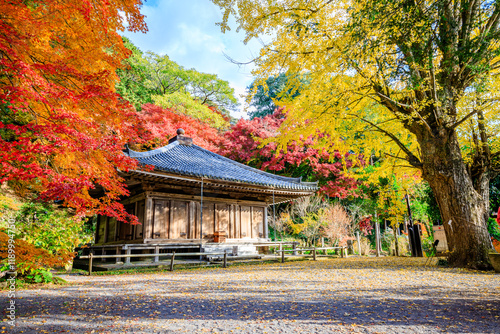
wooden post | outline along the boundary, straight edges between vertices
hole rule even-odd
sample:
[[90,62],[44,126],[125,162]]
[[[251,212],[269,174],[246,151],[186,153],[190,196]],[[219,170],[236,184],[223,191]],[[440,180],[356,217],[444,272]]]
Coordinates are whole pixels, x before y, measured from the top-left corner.
[[344,258],[344,249],[343,245],[340,249],[341,257],[342,258]]
[[357,231],[356,234],[358,246],[358,251],[360,256],[362,255],[361,252],[362,254],[361,250],[360,239],[359,231]]
[[314,247],[313,250],[313,260],[316,261],[316,247]]
[[224,252],[223,268],[227,268],[227,251]]
[[296,248],[297,250],[297,243],[295,242],[293,242],[292,247],[294,251],[293,250],[293,255],[296,256],[298,255]]
[[282,255],[281,258],[281,262],[284,263],[285,259],[285,253],[282,249],[281,252]]
[[380,257],[380,236],[379,231],[380,227],[378,221],[378,216],[376,211],[375,216],[375,225],[376,243],[376,256],[379,257]]
[[[130,264],[130,259],[131,259],[130,257],[126,257],[125,262],[125,264]],[[126,248],[126,254],[129,255],[131,254],[131,249]],[[127,247],[126,245],[125,247]]]
[[[159,254],[159,246],[155,246],[155,254]],[[157,262],[159,262],[159,256],[155,256],[154,259],[155,264]]]
[[[120,255],[121,254],[121,250],[120,247],[116,247],[116,255]],[[116,259],[116,263],[120,262],[121,260],[121,258],[117,257]]]
[[[102,253],[102,255],[106,255],[106,251],[104,247],[102,247],[101,255]],[[106,262],[106,259],[104,258],[101,259],[102,262]]]
[[88,272],[89,270],[89,276],[92,275],[92,271],[93,259],[93,254],[91,251],[89,254],[89,267]]
[[175,250],[174,250],[171,257],[170,271],[173,271],[174,265],[175,254]]

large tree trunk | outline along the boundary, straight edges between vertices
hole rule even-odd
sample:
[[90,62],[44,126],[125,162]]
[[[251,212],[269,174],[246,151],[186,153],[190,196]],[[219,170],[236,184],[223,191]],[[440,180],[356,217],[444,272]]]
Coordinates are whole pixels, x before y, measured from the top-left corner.
[[486,269],[491,267],[488,256],[491,245],[486,223],[489,206],[484,195],[485,184],[489,183],[487,172],[481,176],[480,185],[476,183],[476,188],[463,160],[457,137],[454,130],[438,132],[431,136],[429,132],[417,135],[421,147],[423,178],[430,184],[438,203],[446,235],[450,253],[449,260],[451,265],[471,268]]

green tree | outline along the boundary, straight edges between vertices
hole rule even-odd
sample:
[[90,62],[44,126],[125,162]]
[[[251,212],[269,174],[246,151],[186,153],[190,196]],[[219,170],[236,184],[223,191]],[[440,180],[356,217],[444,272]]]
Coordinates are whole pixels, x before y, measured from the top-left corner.
[[266,79],[264,84],[260,84],[258,79],[254,80],[247,89],[247,93],[251,95],[250,106],[253,110],[248,113],[250,120],[257,117],[262,118],[268,115],[272,115],[275,111],[277,107],[276,102],[287,100],[292,100],[300,94],[300,89],[295,89],[288,87],[288,77],[286,73],[281,73],[277,76],[271,76]]
[[226,116],[230,116],[230,111],[235,111],[239,103],[234,95],[235,93],[233,88],[229,86],[228,82],[217,77],[217,75],[198,72],[194,70],[189,70],[189,81],[186,90],[196,99],[202,104],[215,107]]
[[148,103],[153,103],[152,96],[154,92],[146,83],[147,75],[147,62],[143,57],[143,52],[130,42],[126,37],[122,37],[125,47],[132,51],[130,57],[125,60],[125,68],[118,69],[117,73],[120,79],[116,85],[116,91],[122,98],[128,101],[138,110],[140,110],[142,105]]
[[[208,113],[215,114],[207,107],[213,107],[223,115],[229,116],[231,110],[235,110],[238,104],[234,90],[227,81],[220,79],[217,75],[199,72],[194,69],[186,69],[172,60],[166,55],[159,55],[153,52],[144,53],[140,50],[127,39],[123,38],[126,47],[132,51],[132,55],[125,61],[128,68],[117,71],[121,81],[117,83],[117,92],[125,99],[132,103],[138,111],[143,104],[160,102],[161,107],[175,109],[175,101],[180,101],[179,112],[186,109],[186,105],[197,106],[189,115],[201,110],[203,111],[202,119],[206,119]],[[193,101],[187,102],[188,98]]]

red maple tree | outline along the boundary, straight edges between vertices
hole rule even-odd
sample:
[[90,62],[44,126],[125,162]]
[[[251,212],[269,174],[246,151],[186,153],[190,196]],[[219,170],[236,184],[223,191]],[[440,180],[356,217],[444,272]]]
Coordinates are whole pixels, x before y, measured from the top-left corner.
[[273,142],[262,146],[262,140],[277,136],[279,127],[283,123],[285,115],[282,109],[278,109],[274,114],[261,118],[255,118],[251,120],[242,119],[227,132],[224,136],[219,153],[237,161],[248,164],[254,167],[287,176],[297,177],[301,176],[311,180],[318,180],[321,192],[331,197],[344,198],[350,196],[357,197],[357,181],[343,174],[343,163],[348,169],[353,165],[349,155],[343,157],[339,152],[330,153],[325,149],[316,148],[318,137],[299,138],[295,141],[288,144],[286,152],[282,150],[277,151],[277,144]]
[[213,151],[217,151],[219,147],[222,138],[218,132],[218,130],[203,122],[186,115],[178,113],[174,110],[170,109],[166,109],[152,104],[147,104],[142,106],[141,110],[138,114],[139,120],[136,129],[140,133],[141,141],[140,150],[152,149],[166,145],[169,139],[176,135],[177,129],[181,128],[185,130],[185,136],[193,138],[193,143],[206,149]]

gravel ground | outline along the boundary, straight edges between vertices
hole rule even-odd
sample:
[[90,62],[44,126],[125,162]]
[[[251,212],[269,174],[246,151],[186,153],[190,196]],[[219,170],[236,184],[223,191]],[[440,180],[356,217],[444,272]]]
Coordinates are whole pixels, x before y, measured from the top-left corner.
[[[74,285],[18,291],[17,296],[18,313],[14,330],[6,323],[0,324],[0,333],[206,333],[351,333],[500,333],[500,274],[435,267],[424,267],[422,259],[372,258],[349,258],[256,265],[234,266],[227,268],[206,268],[147,274],[92,276],[63,276]],[[4,319],[7,292],[0,292],[0,298]]]

